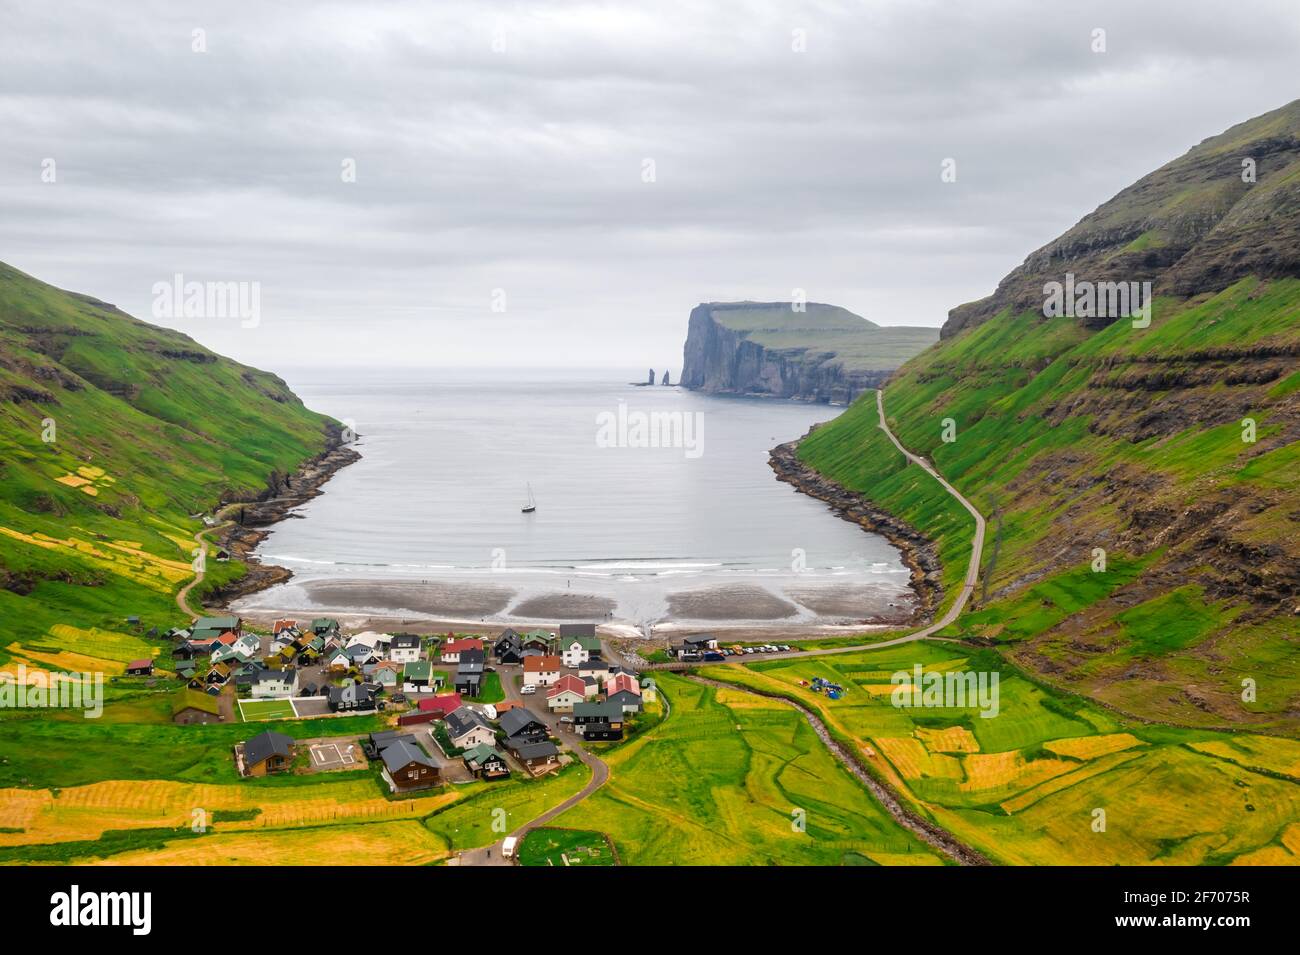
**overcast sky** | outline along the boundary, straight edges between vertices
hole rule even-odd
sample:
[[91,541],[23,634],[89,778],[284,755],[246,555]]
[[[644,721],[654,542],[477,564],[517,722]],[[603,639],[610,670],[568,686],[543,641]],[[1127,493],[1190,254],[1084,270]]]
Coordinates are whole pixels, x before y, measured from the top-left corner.
[[[318,365],[533,365],[679,368],[689,309],[703,300],[788,300],[795,288],[884,324],[941,325],[950,307],[988,293],[1008,270],[1130,182],[1226,127],[1297,98],[1300,5],[1291,0],[1064,2],[645,2],[175,3],[0,3],[0,259],[57,286],[90,293],[151,321],[155,283],[168,280],[260,282],[259,324],[215,316],[164,320],[223,353],[269,369]],[[956,182],[942,182],[942,162],[956,160]],[[1093,52],[1095,29],[1105,29],[1105,52]]]

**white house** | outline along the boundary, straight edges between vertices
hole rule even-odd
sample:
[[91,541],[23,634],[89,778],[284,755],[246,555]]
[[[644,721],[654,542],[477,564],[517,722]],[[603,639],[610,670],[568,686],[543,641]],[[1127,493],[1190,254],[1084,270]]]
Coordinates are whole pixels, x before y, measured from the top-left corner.
[[564,666],[571,668],[576,668],[591,659],[594,654],[598,656],[601,648],[601,643],[598,637],[581,636],[566,640],[562,640],[561,649],[561,655]]
[[554,712],[572,712],[575,704],[584,702],[586,697],[584,682],[575,676],[565,675],[558,680],[550,689],[547,694],[547,705]]
[[482,715],[468,707],[462,706],[446,716],[444,720],[448,735],[453,745],[462,750],[469,749],[482,744],[495,745],[495,732]]
[[420,659],[421,647],[421,642],[419,637],[415,635],[397,635],[391,642],[389,647],[388,658],[395,663],[403,664],[416,662]]
[[254,674],[251,685],[251,693],[252,697],[261,699],[290,697],[296,694],[298,687],[298,674],[296,670],[279,670],[263,669]]
[[561,658],[557,656],[532,656],[524,658],[523,671],[523,679],[524,685],[548,686],[554,683],[559,679],[561,672]]

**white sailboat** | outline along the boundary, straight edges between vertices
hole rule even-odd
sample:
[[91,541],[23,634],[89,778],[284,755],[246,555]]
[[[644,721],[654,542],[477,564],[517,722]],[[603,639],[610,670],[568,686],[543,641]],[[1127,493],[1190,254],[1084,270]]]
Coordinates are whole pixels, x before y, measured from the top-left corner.
[[527,502],[521,509],[521,513],[533,513],[536,509],[536,502],[530,484],[527,485]]

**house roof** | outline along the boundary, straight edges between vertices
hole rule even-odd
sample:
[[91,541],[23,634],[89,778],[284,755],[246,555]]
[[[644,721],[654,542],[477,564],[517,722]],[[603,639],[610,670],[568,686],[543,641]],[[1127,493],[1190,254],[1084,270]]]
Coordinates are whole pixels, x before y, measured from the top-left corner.
[[173,716],[190,707],[213,715],[220,715],[220,708],[219,699],[204,692],[195,689],[185,688],[181,692],[173,706],[172,710]]
[[547,694],[548,699],[566,691],[572,692],[584,697],[586,685],[582,679],[570,674],[565,674],[551,686]]
[[562,640],[567,642],[570,638],[595,637],[596,631],[594,623],[570,623],[568,624],[562,624],[559,629],[559,635]]
[[523,666],[524,672],[546,672],[560,670],[562,661],[559,656],[543,655],[541,656],[531,656],[524,659]]
[[140,669],[153,666],[154,662],[152,658],[144,658],[132,661],[126,664],[126,669]]
[[682,642],[686,645],[695,647],[704,646],[717,639],[711,634],[698,634],[690,636],[684,638]]
[[257,684],[269,682],[292,682],[296,675],[287,673],[282,670],[277,670],[266,668],[257,668],[251,675],[252,682]]
[[593,637],[580,636],[571,638],[562,638],[561,642],[563,647],[566,649],[576,644],[589,652],[599,652],[601,649],[601,640],[597,637]]
[[472,763],[476,765],[481,765],[489,759],[494,758],[498,760],[503,760],[504,758],[500,752],[493,746],[489,744],[483,743],[475,746],[467,750],[463,753],[463,758],[466,763]]
[[421,711],[441,711],[445,713],[453,712],[461,706],[461,696],[457,693],[440,694],[431,698],[418,700],[417,709]]
[[368,702],[373,699],[374,691],[365,684],[351,684],[343,686],[330,686],[328,693],[328,697],[331,702],[339,703],[345,701],[344,693],[348,691],[349,686],[353,687],[355,691],[353,702],[361,703]]
[[605,684],[605,692],[611,695],[620,691],[630,691],[640,696],[640,688],[635,678],[629,674],[625,673],[619,673],[613,675],[608,678]]
[[418,649],[421,645],[421,640],[418,635],[408,634],[402,634],[394,636],[390,644],[390,649]]
[[386,768],[391,772],[399,770],[413,763],[417,763],[423,766],[437,769],[436,764],[429,758],[425,752],[412,742],[399,738],[382,749],[381,756]]
[[297,625],[296,620],[287,619],[280,619],[275,621],[272,628],[272,634],[278,634],[281,630],[288,629],[296,629]]
[[194,622],[193,629],[206,629],[229,630],[239,629],[240,621],[238,617],[231,615],[215,616],[199,617]]
[[559,751],[555,744],[549,741],[522,744],[515,747],[514,751],[519,758],[525,760],[558,756]]
[[442,645],[440,653],[445,654],[450,653],[460,653],[466,650],[483,650],[484,645],[482,640],[477,638],[464,638],[450,641]]
[[641,695],[625,689],[606,696],[606,703],[611,704],[615,704],[620,707],[632,704],[642,705]]
[[612,717],[621,721],[622,717],[621,706],[615,705],[611,706],[608,702],[587,702],[575,704],[573,717]]
[[477,727],[487,729],[492,729],[481,714],[464,706],[462,706],[443,717],[450,737],[459,738]]
[[507,736],[513,736],[528,726],[533,723],[544,726],[538,718],[525,708],[516,708],[508,711],[500,717],[499,724]]
[[245,743],[244,750],[245,763],[250,766],[259,764],[274,755],[279,755],[287,757],[291,755],[294,739],[284,734],[268,730],[252,738]]
[[426,680],[430,677],[432,670],[430,661],[415,661],[405,664],[403,672],[405,679],[409,680],[413,679]]

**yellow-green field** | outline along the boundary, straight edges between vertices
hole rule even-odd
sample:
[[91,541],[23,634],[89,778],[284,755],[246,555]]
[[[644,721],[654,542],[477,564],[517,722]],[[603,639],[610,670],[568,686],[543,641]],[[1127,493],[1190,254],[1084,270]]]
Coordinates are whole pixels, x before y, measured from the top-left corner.
[[[1049,694],[988,654],[975,655],[948,645],[912,644],[874,651],[709,668],[709,677],[794,699],[819,713],[838,738],[858,748],[866,762],[925,815],[995,861],[1016,864],[1288,864],[1300,862],[1300,743],[1282,738],[1154,726],[1127,720],[1080,699]],[[998,715],[983,719],[977,709],[897,708],[892,704],[890,675],[919,663],[928,670],[1000,670]],[[842,684],[848,692],[836,702],[800,684],[818,676]]]
[[711,688],[671,674],[659,674],[659,690],[669,698],[670,714],[655,728],[607,755],[611,778],[601,790],[555,820],[555,826],[600,831],[610,836],[624,864],[748,865],[753,864],[939,864],[943,860],[894,821],[821,743],[803,716],[789,706],[741,691]]

